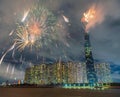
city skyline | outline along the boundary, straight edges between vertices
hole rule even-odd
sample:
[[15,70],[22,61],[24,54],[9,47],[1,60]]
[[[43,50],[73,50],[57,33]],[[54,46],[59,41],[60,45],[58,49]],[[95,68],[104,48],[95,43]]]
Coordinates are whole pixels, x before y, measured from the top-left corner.
[[[111,73],[113,81],[114,82],[120,82],[120,50],[119,52],[120,46],[119,44],[120,38],[119,39],[120,33],[120,21],[119,23],[120,18],[119,9],[120,1],[118,0],[111,0],[107,1],[101,0],[94,0],[90,1],[86,0],[48,0],[50,1],[44,0],[40,0],[41,3],[42,1],[43,6],[48,9],[53,13],[57,23],[61,23],[63,28],[59,28],[56,33],[57,33],[57,36],[53,34],[52,36],[54,40],[48,44],[42,46],[37,52],[35,49],[31,50],[31,49],[26,47],[23,51],[12,50],[8,52],[0,65],[0,78],[1,82],[7,80],[13,80],[18,76],[20,77],[17,79],[23,79],[24,77],[25,69],[33,65],[44,63],[55,62],[60,60],[65,62],[69,61],[78,62],[83,62],[85,61],[84,50],[84,32],[82,28],[81,20],[83,13],[87,10],[94,4],[96,5],[98,9],[101,8],[101,22],[100,20],[98,24],[96,24],[91,28],[89,32],[91,44],[93,55],[95,62],[105,62],[110,64],[111,68]],[[9,0],[0,0],[0,34],[1,32],[0,41],[0,59],[4,53],[10,48],[13,43],[14,37],[16,37],[13,32],[16,28],[16,23],[19,23],[25,19],[22,19],[24,14],[26,10],[32,7],[37,1],[38,0],[32,1],[34,0],[24,0],[20,1],[12,0],[9,3]],[[13,36],[10,35],[13,33]],[[16,76],[11,76],[14,75]]]

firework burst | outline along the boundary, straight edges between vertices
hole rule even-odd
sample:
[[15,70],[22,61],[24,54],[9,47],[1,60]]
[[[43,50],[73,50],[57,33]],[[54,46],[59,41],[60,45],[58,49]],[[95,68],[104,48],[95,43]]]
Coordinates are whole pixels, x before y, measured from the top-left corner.
[[34,41],[30,39],[30,38],[27,28],[26,28],[22,26],[21,27],[20,26],[18,30],[17,28],[17,38],[15,39],[17,46],[18,44],[17,49],[21,50],[25,48],[26,46],[30,47],[28,46],[32,46],[35,40]]
[[83,18],[81,20],[82,23],[86,23],[85,25],[85,29],[87,33],[89,29],[94,25],[95,25],[95,23],[97,15],[95,8],[95,6],[92,6],[88,11],[83,14]]
[[49,11],[43,7],[41,6],[37,6],[33,8],[25,13],[22,19],[22,23],[18,24],[18,26],[16,30],[16,34],[17,38],[15,39],[17,47],[19,50],[23,50],[26,47],[40,47],[44,45],[46,45],[51,41],[51,37],[54,32],[55,32],[54,28],[55,28],[56,17]]

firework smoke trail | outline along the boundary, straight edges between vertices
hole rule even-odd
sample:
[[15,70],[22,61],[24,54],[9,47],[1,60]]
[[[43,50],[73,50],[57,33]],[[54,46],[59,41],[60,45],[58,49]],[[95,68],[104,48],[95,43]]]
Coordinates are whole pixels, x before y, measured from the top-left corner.
[[15,66],[13,66],[11,74],[12,76],[14,74]]
[[15,51],[15,49],[13,49],[12,56],[13,60],[14,59]]
[[8,73],[9,69],[9,63],[6,69],[6,73]]
[[3,54],[3,55],[0,60],[0,66],[2,62],[7,53],[14,49],[16,44],[16,42]]

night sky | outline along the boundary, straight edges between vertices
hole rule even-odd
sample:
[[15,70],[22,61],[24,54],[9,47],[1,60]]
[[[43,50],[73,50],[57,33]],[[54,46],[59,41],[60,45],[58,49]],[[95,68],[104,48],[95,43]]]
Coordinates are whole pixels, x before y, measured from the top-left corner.
[[[15,50],[15,52],[14,56],[12,56],[13,52],[13,50],[8,53],[5,57],[1,65],[0,66],[0,82],[7,80],[22,79],[24,79],[24,74],[25,68],[29,67],[30,66],[39,64],[43,62],[55,62],[59,60],[60,59],[63,61],[68,61],[83,62],[84,60],[84,35],[81,23],[81,19],[84,12],[87,10],[94,4],[99,11],[99,15],[96,22],[95,22],[94,26],[91,27],[89,31],[91,44],[92,46],[93,58],[94,56],[95,61],[100,62],[106,62],[110,63],[113,82],[120,82],[120,28],[120,0],[40,0],[39,4],[41,4],[51,11],[57,18],[57,20],[61,22],[61,23],[64,28],[62,29],[58,29],[57,33],[57,37],[55,37],[55,40],[48,44],[44,46],[44,44],[38,51],[36,50],[31,50],[27,47],[22,51]],[[14,29],[16,29],[16,23],[20,23],[24,13],[27,9],[31,8],[34,4],[38,2],[38,0],[0,0],[0,56],[1,58],[4,53],[4,52],[10,48],[14,41],[14,35],[9,37],[9,33]],[[62,16],[64,15],[69,19],[69,23],[65,22]]]

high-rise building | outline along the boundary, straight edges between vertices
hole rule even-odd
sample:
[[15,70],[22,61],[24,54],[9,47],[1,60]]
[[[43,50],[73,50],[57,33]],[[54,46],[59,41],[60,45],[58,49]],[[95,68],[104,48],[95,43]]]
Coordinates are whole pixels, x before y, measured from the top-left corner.
[[94,60],[92,55],[91,46],[90,42],[89,35],[86,31],[84,34],[85,34],[84,39],[85,37],[85,46],[84,44],[85,50],[85,57],[86,63],[85,61],[86,65],[87,78],[89,85],[94,86],[97,82],[97,78],[94,66]]
[[95,68],[98,81],[99,84],[110,84],[112,81],[110,74],[111,74],[110,67],[111,66],[107,63],[95,63]]
[[76,83],[87,83],[87,79],[86,70],[86,65],[87,64],[78,62],[73,64],[77,65],[76,66],[76,74],[77,72],[76,76],[77,80]]

